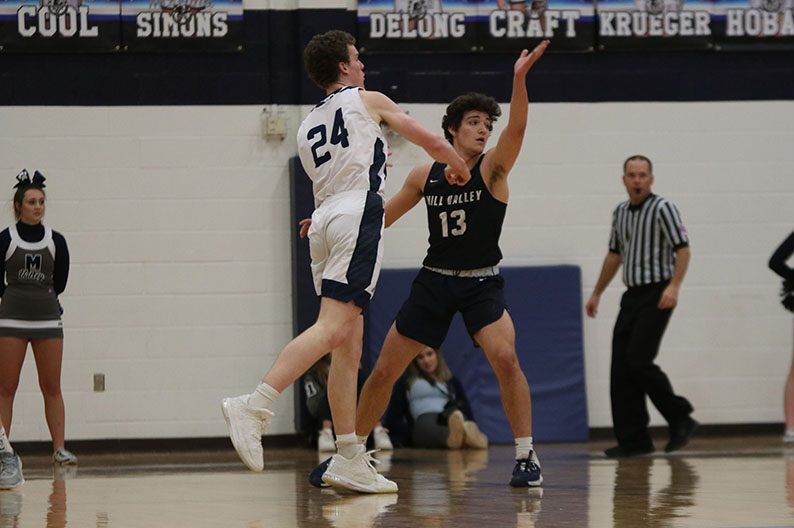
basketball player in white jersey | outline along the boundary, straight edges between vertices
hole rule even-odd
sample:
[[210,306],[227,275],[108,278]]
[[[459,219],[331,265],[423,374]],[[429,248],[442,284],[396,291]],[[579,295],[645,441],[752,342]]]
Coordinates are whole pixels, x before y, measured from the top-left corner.
[[222,408],[235,449],[249,468],[255,471],[263,470],[262,435],[273,415],[274,402],[281,393],[329,350],[333,354],[328,383],[328,395],[337,436],[337,450],[324,478],[328,484],[366,493],[388,493],[397,491],[396,484],[379,475],[355,434],[356,380],[362,345],[363,324],[362,311],[372,296],[381,266],[386,142],[380,127],[382,122],[425,150],[432,158],[449,165],[445,176],[451,184],[464,184],[471,178],[467,164],[444,138],[427,130],[381,93],[364,90],[364,66],[360,60],[351,35],[342,31],[330,31],[313,38],[304,50],[304,64],[310,77],[327,95],[310,113],[301,125],[297,137],[301,162],[312,180],[316,208],[309,233],[314,284],[321,301],[318,321],[288,344],[252,394],[224,399]]

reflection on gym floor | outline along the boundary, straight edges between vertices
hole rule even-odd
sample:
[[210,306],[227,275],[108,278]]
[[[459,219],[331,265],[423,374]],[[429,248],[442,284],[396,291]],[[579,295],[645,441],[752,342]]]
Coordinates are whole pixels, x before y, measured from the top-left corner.
[[0,492],[0,528],[21,527],[241,527],[246,528],[363,527],[607,527],[749,527],[794,526],[794,453],[781,446],[777,437],[745,439],[696,439],[687,449],[673,456],[658,455],[618,460],[604,459],[597,444],[562,444],[538,446],[546,480],[543,489],[513,489],[506,485],[512,468],[511,446],[493,446],[487,451],[403,450],[379,454],[379,469],[398,482],[401,491],[395,495],[360,495],[310,487],[306,475],[318,461],[316,453],[307,449],[267,450],[265,473],[247,472],[232,452],[95,455],[81,454],[80,467],[50,467],[45,457],[23,456],[26,483],[16,490]]

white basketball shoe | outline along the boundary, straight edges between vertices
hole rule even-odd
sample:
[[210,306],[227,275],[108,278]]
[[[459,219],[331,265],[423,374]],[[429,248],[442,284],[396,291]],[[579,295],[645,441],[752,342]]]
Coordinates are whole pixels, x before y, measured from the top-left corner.
[[329,429],[323,429],[319,431],[317,440],[318,452],[324,453],[336,451],[336,445],[334,439],[333,432]]
[[22,473],[22,466],[21,459],[14,453],[0,452],[0,490],[9,490],[17,487],[24,483],[24,479]]
[[77,464],[77,457],[72,453],[64,448],[59,449],[55,450],[52,457],[55,464],[66,465],[72,465]]
[[347,459],[338,453],[332,457],[328,467],[322,477],[323,482],[330,485],[364,493],[395,493],[399,490],[396,483],[387,479],[378,473],[373,464],[377,462],[366,449],[363,445],[356,445],[356,455],[351,459]]
[[236,397],[225,398],[222,403],[222,409],[227,425],[232,443],[243,462],[253,471],[259,472],[263,470],[264,464],[263,458],[262,437],[275,413],[269,410],[251,407],[248,403],[249,395],[244,395]]
[[372,436],[373,434],[374,445],[376,449],[384,451],[391,451],[394,449],[389,435],[389,431],[385,428],[381,426],[377,426],[373,431]]

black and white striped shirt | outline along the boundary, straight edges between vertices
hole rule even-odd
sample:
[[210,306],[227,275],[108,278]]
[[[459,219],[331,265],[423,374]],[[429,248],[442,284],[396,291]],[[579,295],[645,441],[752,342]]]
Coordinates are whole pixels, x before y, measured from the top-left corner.
[[619,204],[614,211],[609,247],[609,251],[620,254],[622,258],[623,272],[623,282],[629,287],[639,286],[667,281],[673,276],[675,262],[675,250],[688,245],[689,240],[679,212],[675,205],[662,197],[651,194],[640,204],[634,206],[628,201]]

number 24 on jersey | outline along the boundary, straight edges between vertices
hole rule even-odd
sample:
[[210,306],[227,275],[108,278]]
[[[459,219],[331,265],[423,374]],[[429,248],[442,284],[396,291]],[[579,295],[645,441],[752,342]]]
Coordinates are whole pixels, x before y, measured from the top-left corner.
[[[316,169],[333,158],[331,151],[323,148],[328,142],[327,128],[325,124],[321,124],[312,128],[308,131],[307,140],[312,142],[311,150]],[[345,126],[343,114],[340,107],[336,112],[331,130],[330,141],[330,145],[341,145],[342,149],[349,147],[348,132]]]

